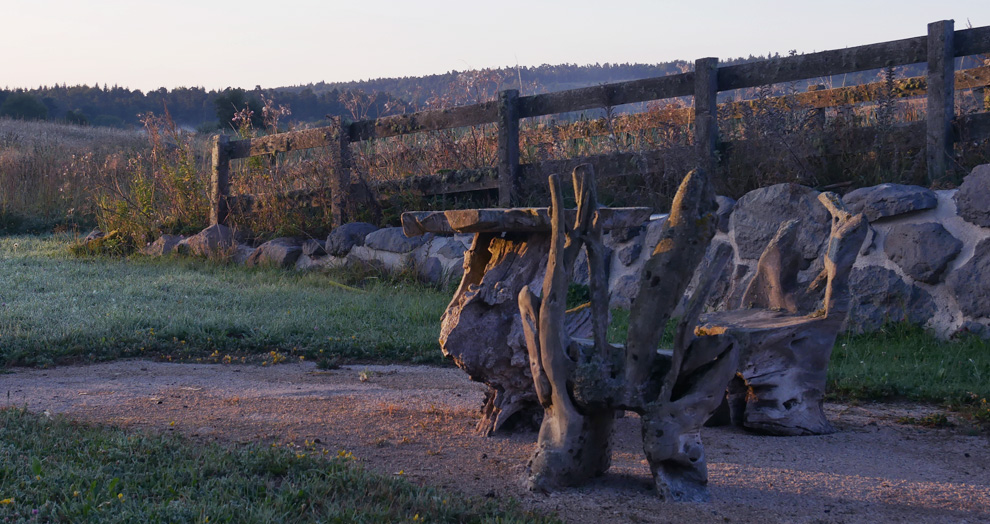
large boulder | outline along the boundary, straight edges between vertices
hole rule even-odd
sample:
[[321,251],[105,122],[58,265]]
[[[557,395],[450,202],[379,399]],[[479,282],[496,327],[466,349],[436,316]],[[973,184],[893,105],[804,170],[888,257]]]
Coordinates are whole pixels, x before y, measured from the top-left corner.
[[819,192],[804,186],[787,183],[757,189],[744,195],[736,202],[729,220],[729,236],[737,251],[738,258],[757,260],[782,223],[787,220],[795,219],[799,221],[798,245],[805,260],[809,261],[817,258],[825,240],[829,236],[831,220],[829,213],[817,200]]
[[210,226],[198,233],[179,242],[176,248],[180,253],[189,253],[197,256],[214,257],[225,257],[231,253],[236,243],[233,231],[228,227],[220,224]]
[[868,266],[853,269],[849,281],[849,286],[852,291],[851,307],[847,321],[850,329],[855,332],[864,332],[873,331],[888,323],[906,321],[915,324],[924,324],[935,314],[936,306],[932,297],[927,291],[906,282],[894,271],[880,266]]
[[954,295],[961,310],[964,314],[974,317],[990,317],[990,237],[981,241],[975,248],[973,256],[962,266],[950,273],[946,280],[947,285]]
[[937,204],[937,196],[933,191],[919,186],[886,183],[875,186],[857,189],[845,195],[842,199],[852,214],[863,213],[870,222],[880,219],[935,208]]
[[364,238],[364,245],[369,248],[381,251],[385,251],[393,253],[408,253],[423,245],[433,237],[432,233],[414,237],[407,237],[403,232],[403,228],[399,227],[389,227],[380,229],[370,233]]
[[960,252],[963,244],[936,221],[927,223],[899,224],[891,228],[884,241],[884,253],[909,276],[915,280],[935,285],[941,278],[948,265]]
[[298,239],[287,237],[282,237],[266,242],[253,251],[244,264],[249,267],[260,266],[274,266],[284,268],[290,268],[294,266],[296,261],[302,253],[302,244]]
[[990,164],[985,164],[976,167],[964,180],[960,186],[955,196],[955,200],[959,215],[968,222],[984,227],[990,227]]
[[329,254],[335,256],[346,256],[354,246],[363,246],[367,235],[379,229],[372,224],[363,222],[354,222],[352,223],[344,224],[332,230],[329,234],[325,244],[325,251]]

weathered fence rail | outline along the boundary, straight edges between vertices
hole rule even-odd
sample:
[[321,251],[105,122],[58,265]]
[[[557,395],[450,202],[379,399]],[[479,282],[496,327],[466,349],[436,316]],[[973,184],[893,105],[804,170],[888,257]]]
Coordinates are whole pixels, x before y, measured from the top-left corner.
[[[519,123],[521,119],[693,95],[695,104],[680,114],[685,123],[694,123],[694,142],[698,165],[713,169],[716,165],[718,93],[743,88],[817,78],[900,65],[927,63],[928,76],[898,81],[898,96],[927,95],[927,109],[924,135],[929,180],[940,178],[949,170],[953,144],[962,125],[970,136],[990,136],[990,119],[986,114],[954,119],[954,90],[986,86],[990,68],[985,67],[956,73],[953,58],[990,52],[990,26],[956,31],[952,20],[929,23],[927,36],[721,67],[715,58],[698,59],[693,72],[522,97],[516,90],[502,91],[495,102],[352,122],[335,118],[330,126],[232,142],[222,135],[215,139],[213,149],[213,178],[211,186],[211,222],[224,224],[230,211],[229,164],[231,160],[313,148],[328,148],[332,158],[330,193],[333,220],[338,224],[345,219],[343,206],[351,187],[350,143],[430,131],[496,123],[498,127],[498,163],[492,170],[413,178],[403,181],[379,183],[377,189],[407,189],[424,195],[497,188],[500,206],[517,204],[522,180],[528,173],[545,172],[550,166],[519,165]],[[876,100],[877,87],[859,86],[827,90],[816,90],[792,96],[795,103],[817,108]],[[618,175],[642,172],[644,164],[663,162],[661,153],[655,152],[626,159],[622,154],[590,158],[592,162],[612,169],[596,169],[596,173]],[[739,102],[720,106],[732,115],[748,102]],[[575,161],[562,161],[560,166],[569,165]]]

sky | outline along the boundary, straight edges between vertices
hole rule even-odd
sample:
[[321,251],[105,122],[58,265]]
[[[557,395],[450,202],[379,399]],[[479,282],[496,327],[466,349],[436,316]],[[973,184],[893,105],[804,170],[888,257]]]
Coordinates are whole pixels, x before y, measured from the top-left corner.
[[481,68],[568,63],[652,63],[708,57],[728,58],[775,53],[823,51],[924,35],[930,22],[953,18],[956,30],[990,25],[990,0],[870,0],[786,1],[508,0],[479,2],[468,0],[265,0],[0,0],[0,86],[12,88],[60,84],[109,84],[147,91],[161,87],[252,88],[435,74]]

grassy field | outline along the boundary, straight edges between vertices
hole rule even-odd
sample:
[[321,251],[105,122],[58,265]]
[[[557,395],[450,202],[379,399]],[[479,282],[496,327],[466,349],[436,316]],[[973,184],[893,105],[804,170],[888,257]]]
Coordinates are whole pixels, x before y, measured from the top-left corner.
[[[437,341],[440,318],[451,293],[383,275],[357,281],[350,275],[245,268],[192,259],[147,259],[71,258],[66,251],[67,237],[0,237],[0,365],[46,365],[139,356],[184,361],[275,363],[300,358],[340,362],[371,362],[444,363]],[[976,338],[945,342],[913,326],[893,326],[873,334],[841,337],[835,347],[829,371],[830,395],[846,398],[895,398],[954,403],[990,397],[990,343]],[[627,313],[616,310],[609,336],[622,343]]]
[[326,273],[252,269],[188,259],[75,259],[66,254],[67,237],[0,237],[0,365],[41,365],[142,356],[168,360],[277,362],[297,358],[357,361],[443,363],[437,339],[440,317],[451,295],[410,282],[378,278],[365,279],[361,289],[341,285]]
[[510,500],[499,504],[413,484],[401,478],[374,474],[355,464],[353,455],[343,450],[326,456],[311,448],[252,446],[232,450],[216,444],[198,445],[177,436],[127,433],[114,429],[94,427],[14,409],[0,410],[0,518],[5,522],[226,522],[249,523],[296,522],[449,522],[453,523],[498,522],[554,522],[551,518],[522,512]]

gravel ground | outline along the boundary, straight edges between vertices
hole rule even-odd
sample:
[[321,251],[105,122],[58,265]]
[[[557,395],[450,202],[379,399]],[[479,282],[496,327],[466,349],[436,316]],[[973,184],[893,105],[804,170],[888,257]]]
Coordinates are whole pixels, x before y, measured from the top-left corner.
[[831,435],[807,437],[771,437],[754,435],[735,428],[706,428],[703,433],[709,469],[710,504],[661,503],[650,488],[650,473],[640,446],[638,420],[635,414],[618,420],[612,471],[587,485],[546,495],[530,493],[520,486],[523,467],[537,439],[533,431],[482,439],[472,433],[485,390],[456,369],[419,366],[350,366],[322,372],[309,362],[269,366],[178,364],[122,360],[112,363],[41,370],[19,368],[0,376],[0,405],[64,414],[75,419],[152,431],[176,431],[200,440],[215,440],[234,445],[255,442],[301,445],[308,440],[334,453],[346,449],[371,469],[473,495],[498,498],[515,497],[524,507],[555,512],[570,522],[762,522],[817,523],[901,522],[922,523],[990,522],[990,437],[964,435],[956,429],[929,429],[897,423],[902,416],[923,417],[934,409],[912,404],[830,404],[825,407],[838,432]]

